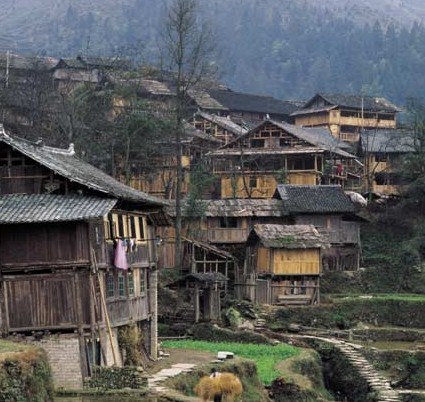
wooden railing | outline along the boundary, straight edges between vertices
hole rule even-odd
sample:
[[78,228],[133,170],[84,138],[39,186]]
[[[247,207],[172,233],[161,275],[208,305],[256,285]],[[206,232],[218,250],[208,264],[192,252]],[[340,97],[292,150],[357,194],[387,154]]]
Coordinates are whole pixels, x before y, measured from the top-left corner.
[[[149,266],[149,255],[148,242],[138,243],[134,249],[134,251],[130,251],[126,253],[127,262],[129,266],[136,267],[144,267]],[[111,243],[107,245],[106,252],[106,261],[104,262],[108,266],[114,266],[115,249],[114,245]]]
[[147,319],[149,315],[150,311],[149,304],[148,295],[144,296],[140,296],[128,299],[126,298],[118,298],[113,300],[109,299],[107,301],[107,308],[109,316],[110,321],[112,326],[117,326],[126,324],[130,321],[134,322]]

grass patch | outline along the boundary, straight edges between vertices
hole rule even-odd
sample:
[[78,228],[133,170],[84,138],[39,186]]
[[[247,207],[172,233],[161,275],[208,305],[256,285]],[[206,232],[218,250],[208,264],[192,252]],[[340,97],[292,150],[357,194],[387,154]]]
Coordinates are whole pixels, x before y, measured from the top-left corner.
[[7,353],[20,352],[26,349],[28,349],[28,347],[12,342],[4,340],[0,340],[0,353]]
[[173,348],[199,350],[208,351],[214,353],[221,351],[227,351],[235,353],[238,356],[255,361],[257,368],[259,377],[262,382],[267,385],[280,375],[279,371],[276,367],[277,363],[283,360],[296,355],[299,353],[299,349],[289,345],[281,344],[273,346],[266,345],[223,342],[219,342],[215,343],[203,341],[181,340],[176,341],[163,341],[164,347]]

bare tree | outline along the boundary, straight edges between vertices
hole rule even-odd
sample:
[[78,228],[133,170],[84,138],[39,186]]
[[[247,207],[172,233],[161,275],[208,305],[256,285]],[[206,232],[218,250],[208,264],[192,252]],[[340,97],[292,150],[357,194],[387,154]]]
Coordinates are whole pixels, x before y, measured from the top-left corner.
[[184,119],[187,113],[189,93],[200,81],[211,73],[210,57],[213,51],[211,32],[200,23],[197,11],[197,0],[174,0],[169,8],[163,36],[165,55],[165,61],[172,73],[172,78],[176,93],[174,109],[175,116],[174,139],[176,147],[176,189],[175,193],[176,211],[175,228],[176,232],[175,245],[175,260],[176,268],[181,269],[181,245],[182,213],[181,198],[183,175],[182,157],[183,153],[182,139],[184,135]]

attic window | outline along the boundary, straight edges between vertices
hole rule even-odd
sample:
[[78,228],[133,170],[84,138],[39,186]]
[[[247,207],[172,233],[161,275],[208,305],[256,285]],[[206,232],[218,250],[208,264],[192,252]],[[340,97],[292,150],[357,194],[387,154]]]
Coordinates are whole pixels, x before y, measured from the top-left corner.
[[292,146],[292,142],[290,138],[286,137],[287,138],[280,138],[279,142],[279,146],[281,147],[285,147]]
[[263,139],[252,139],[251,142],[251,147],[254,148],[264,148],[265,146],[265,140]]

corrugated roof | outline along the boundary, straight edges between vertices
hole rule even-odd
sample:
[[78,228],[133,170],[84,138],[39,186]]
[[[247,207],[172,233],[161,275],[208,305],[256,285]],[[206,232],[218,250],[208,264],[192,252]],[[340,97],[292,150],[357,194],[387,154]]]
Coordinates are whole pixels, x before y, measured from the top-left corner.
[[250,241],[256,234],[262,245],[268,248],[302,249],[319,248],[329,248],[330,246],[329,242],[325,236],[319,233],[317,229],[312,225],[288,225],[266,224],[258,224],[254,226],[249,238]]
[[23,194],[13,194],[9,195],[0,196],[0,224],[34,223],[47,222],[54,222],[77,221],[86,220],[103,217],[114,207],[117,201],[116,199],[95,197],[91,196],[71,195],[33,194],[29,195]]
[[383,153],[405,153],[414,152],[415,148],[414,145],[414,132],[410,130],[399,130],[393,129],[391,130],[374,130],[364,131],[361,135],[360,143],[363,152]]
[[92,189],[119,199],[135,202],[160,206],[161,205],[166,205],[166,202],[157,198],[136,190],[116,180],[99,169],[76,157],[72,148],[68,150],[39,145],[17,137],[12,137],[5,132],[2,124],[0,127],[0,140],[30,158],[58,174],[70,180]]
[[289,214],[306,213],[316,213],[320,214],[331,213],[355,213],[355,206],[349,197],[346,195],[341,187],[336,185],[321,185],[317,186],[301,185],[278,185],[275,196],[283,200],[284,208]]

